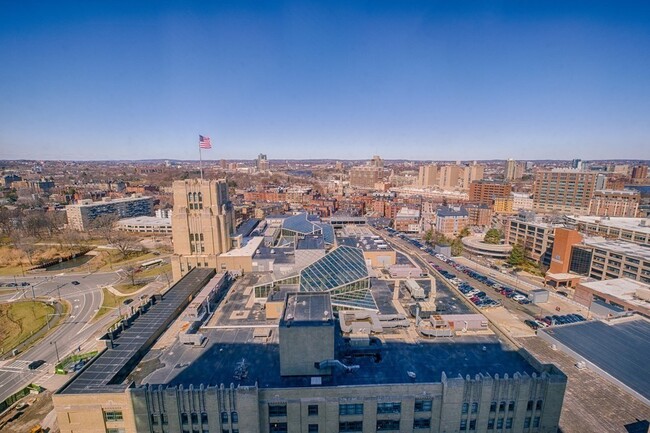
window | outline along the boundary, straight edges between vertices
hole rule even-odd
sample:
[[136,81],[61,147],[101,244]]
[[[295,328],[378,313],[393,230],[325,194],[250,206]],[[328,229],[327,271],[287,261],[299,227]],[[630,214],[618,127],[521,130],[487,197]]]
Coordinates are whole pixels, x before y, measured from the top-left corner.
[[286,404],[282,404],[280,405],[269,405],[269,416],[273,417],[274,416],[278,417],[281,416],[286,416],[287,414],[287,409]]
[[105,411],[104,413],[104,417],[105,421],[122,421],[123,419],[123,412],[121,411]]
[[400,413],[401,411],[401,403],[397,402],[391,402],[387,403],[378,403],[377,408],[377,413],[379,414],[383,414]]
[[234,423],[238,423],[238,412],[234,411],[232,412],[231,413],[231,422]]
[[308,427],[308,433],[317,433],[319,432],[319,428],[318,424],[309,424]]
[[476,419],[471,419],[469,422],[469,431],[476,430]]
[[432,401],[430,400],[415,400],[415,404],[414,409],[415,412],[430,412],[432,408]]
[[158,417],[156,415],[152,414],[151,417],[151,424],[154,425],[158,425]]
[[207,413],[201,413],[201,423],[203,424],[207,424],[208,422],[208,417]]
[[196,413],[191,413],[191,420],[192,424],[198,424],[198,414]]
[[494,429],[495,423],[495,418],[491,418],[488,420],[487,429],[490,430]]
[[477,402],[473,402],[471,405],[471,413],[477,413],[478,409],[478,404]]
[[339,415],[362,415],[363,413],[363,406],[362,402],[357,404],[340,404],[339,407]]
[[540,423],[540,417],[535,417],[533,420],[533,428],[538,428]]
[[533,400],[529,400],[527,404],[527,410],[533,410],[534,401]]
[[526,417],[524,420],[524,428],[529,428],[531,423],[531,417]]
[[460,424],[459,430],[466,430],[467,428],[467,420],[465,419],[461,419]]
[[106,428],[106,433],[125,433],[125,429],[123,428],[108,428],[107,430]]
[[377,423],[377,431],[386,431],[399,430],[400,421],[398,420],[378,420]]
[[490,412],[496,412],[497,404],[497,402],[496,401],[492,401],[490,407]]
[[288,432],[287,428],[287,424],[288,423],[285,422],[281,423],[272,423],[269,425],[269,429],[270,433],[286,433]]
[[461,413],[463,414],[467,414],[469,409],[469,404],[467,403],[463,403]]
[[508,410],[510,411],[514,411],[515,406],[515,402],[514,401],[510,401],[508,406]]
[[230,433],[230,430],[228,429],[222,429],[222,433]]
[[422,419],[415,419],[413,423],[413,429],[429,429],[431,424],[431,422],[430,418],[426,418]]
[[501,401],[503,402],[500,402],[499,407],[499,411],[501,412],[505,411],[506,406],[506,402],[505,401]]
[[228,422],[228,412],[224,412],[226,411],[222,412],[221,413],[221,423],[223,424],[227,424]]
[[505,428],[507,429],[511,429],[512,427],[513,422],[513,418],[511,417],[510,417],[506,419]]
[[168,415],[166,414],[162,414],[160,415],[161,419],[161,424],[163,425],[167,425],[168,423]]
[[362,421],[352,421],[350,422],[340,422],[339,425],[339,432],[342,433],[353,433],[362,432],[363,428]]
[[318,409],[318,405],[308,405],[308,416],[318,416],[319,411]]
[[499,418],[498,420],[497,418],[497,429],[502,429],[503,427],[503,420],[504,422],[503,418]]
[[536,406],[536,410],[542,410],[543,405],[543,401],[541,400],[537,400]]

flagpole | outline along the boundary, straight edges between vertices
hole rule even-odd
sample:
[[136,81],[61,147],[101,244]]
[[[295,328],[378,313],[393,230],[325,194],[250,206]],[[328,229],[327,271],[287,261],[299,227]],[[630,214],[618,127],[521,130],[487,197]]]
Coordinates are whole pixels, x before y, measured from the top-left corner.
[[199,146],[199,152],[200,162],[199,160],[200,176],[201,180],[203,180],[202,162],[202,156],[201,147],[201,143]]

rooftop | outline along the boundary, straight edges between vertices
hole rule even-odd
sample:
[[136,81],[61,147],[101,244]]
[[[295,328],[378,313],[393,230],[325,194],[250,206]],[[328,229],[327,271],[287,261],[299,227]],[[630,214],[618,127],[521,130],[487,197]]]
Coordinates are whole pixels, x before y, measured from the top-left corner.
[[317,235],[309,235],[302,238],[297,241],[296,249],[302,250],[319,249],[325,249],[325,245],[323,236]]
[[620,228],[621,229],[646,233],[646,234],[650,234],[650,220],[647,218],[637,218],[613,217],[583,216],[567,216],[568,219],[578,222],[594,224],[599,224],[603,226]]
[[252,257],[256,252],[264,240],[264,236],[258,236],[260,237],[244,238],[244,245],[240,248],[233,249],[225,253],[221,254],[221,256],[226,257]]
[[621,240],[610,240],[600,237],[588,237],[583,240],[584,244],[597,249],[601,249],[620,254],[640,258],[647,261],[650,261],[650,247],[645,246],[630,242]]
[[329,293],[316,293],[294,292],[287,295],[283,314],[280,322],[280,326],[288,326],[332,325],[333,321],[333,316]]
[[[374,357],[354,357],[354,350],[344,342],[337,324],[336,351],[338,357],[346,363],[360,365],[359,369],[351,373],[338,373],[322,377],[322,386],[334,386],[440,382],[443,372],[449,377],[482,374],[488,375],[521,373],[528,376],[537,371],[516,352],[503,348],[495,336],[457,337],[454,342],[436,342],[420,341],[415,344],[404,339],[385,341],[379,349],[380,361],[376,363]],[[273,329],[269,339],[256,339],[252,328],[206,329],[207,344],[205,348],[189,348],[177,342],[174,346],[164,352],[154,351],[147,358],[152,360],[159,357],[157,364],[162,366],[147,377],[142,383],[154,385],[162,384],[175,385],[204,384],[208,385],[229,384],[252,386],[257,382],[259,387],[311,387],[310,377],[281,377],[277,329]],[[236,379],[234,375],[236,367],[244,359],[248,373],[246,378]],[[415,378],[410,377],[409,372],[415,373]]]
[[645,398],[650,400],[650,377],[647,373],[647,364],[650,357],[650,321],[641,319],[614,321],[610,324],[600,321],[591,321],[542,329],[541,331],[579,355],[584,358]]
[[163,226],[171,226],[171,218],[164,218],[148,216],[141,216],[137,217],[120,219],[117,224],[122,226],[126,225],[140,225]]
[[580,285],[603,294],[605,294],[625,301],[631,304],[637,305],[643,308],[650,309],[650,302],[637,297],[637,291],[644,290],[650,292],[650,285],[627,278],[614,278],[616,279],[599,280],[601,281],[591,280],[593,281],[585,280],[581,281]]
[[183,307],[188,304],[190,298],[202,289],[215,274],[214,269],[200,268],[195,268],[173,286],[156,302],[142,314],[133,321],[131,325],[113,339],[113,345],[102,352],[83,370],[71,379],[59,392],[63,394],[92,393],[101,393],[113,389],[117,391],[122,390],[126,387],[125,379],[153,343],[167,327],[180,313]]

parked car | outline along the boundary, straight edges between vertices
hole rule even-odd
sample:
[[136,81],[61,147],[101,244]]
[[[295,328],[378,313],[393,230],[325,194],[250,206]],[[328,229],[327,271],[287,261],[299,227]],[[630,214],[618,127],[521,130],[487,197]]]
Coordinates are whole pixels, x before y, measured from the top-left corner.
[[33,370],[35,370],[44,364],[45,364],[45,361],[43,360],[35,360],[28,364],[28,369]]
[[70,283],[73,285],[78,285],[80,284],[79,281],[75,281],[77,280],[73,281]]
[[538,323],[532,320],[525,320],[524,323],[528,326],[534,330],[536,330],[540,327]]

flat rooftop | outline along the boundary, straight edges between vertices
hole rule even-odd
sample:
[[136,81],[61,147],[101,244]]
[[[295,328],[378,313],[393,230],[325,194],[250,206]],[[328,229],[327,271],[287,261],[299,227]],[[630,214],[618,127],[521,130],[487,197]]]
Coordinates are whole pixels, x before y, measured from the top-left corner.
[[100,393],[112,390],[118,391],[126,389],[125,379],[153,343],[164,330],[180,313],[191,297],[204,287],[215,274],[215,269],[195,268],[173,286],[156,302],[144,313],[135,319],[130,326],[113,339],[113,347],[107,349],[102,352],[84,369],[70,380],[58,393],[64,394],[93,393]]
[[[650,220],[646,218],[609,217],[607,218],[596,216],[578,216],[574,215],[567,218],[580,222],[594,224],[598,224],[602,226],[619,228],[622,229],[650,234]],[[645,226],[641,225],[645,221]]]
[[588,237],[583,240],[583,244],[599,249],[607,250],[616,253],[640,258],[646,261],[650,261],[650,248],[632,242],[620,240],[609,240],[602,237]]
[[263,242],[265,237],[261,236],[258,236],[260,237],[244,238],[244,243],[241,248],[237,248],[221,254],[222,257],[252,257]]
[[286,299],[284,311],[279,326],[300,326],[323,325],[332,325],[333,321],[333,315],[329,293],[297,292],[289,293]]
[[139,216],[137,217],[121,219],[117,222],[120,226],[129,225],[141,225],[164,226],[171,226],[171,218],[164,218],[148,216]]
[[650,358],[650,321],[641,319],[629,320],[614,321],[609,324],[601,321],[592,321],[548,328],[540,330],[551,338],[602,370],[646,399],[650,401],[650,377],[647,365]]
[[[384,343],[380,350],[381,360],[377,363],[373,357],[360,357],[346,358],[345,353],[350,350],[340,335],[337,323],[336,354],[346,364],[360,365],[360,369],[351,373],[335,372],[332,376],[322,376],[322,386],[367,385],[409,383],[440,383],[443,371],[449,377],[482,374],[488,375],[521,373],[529,375],[537,371],[516,352],[505,349],[494,336],[484,336],[456,338],[454,342],[436,342],[420,341],[416,343],[404,341],[392,341]],[[208,385],[229,384],[252,386],[257,382],[259,387],[311,387],[310,377],[280,377],[280,361],[277,329],[272,329],[270,338],[261,340],[254,337],[254,328],[236,328],[231,329],[209,329],[204,332],[208,342],[204,349],[191,348],[178,343],[164,351],[152,351],[146,359],[157,365],[164,365],[143,379],[142,384],[193,385],[204,384]],[[237,380],[234,375],[237,366],[243,359],[248,368],[247,378]],[[415,380],[409,377],[409,371],[416,374]]]

